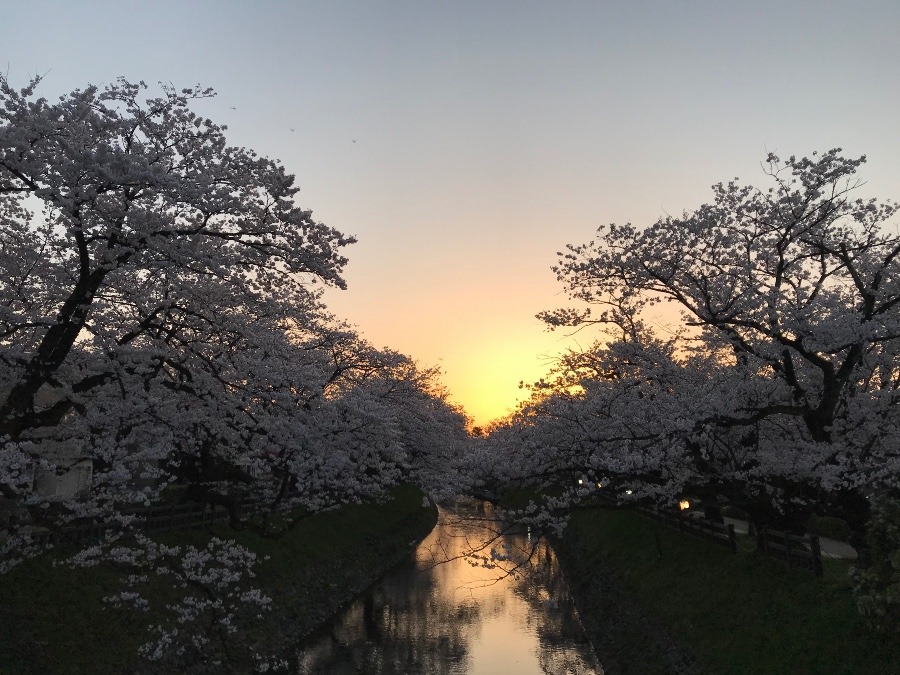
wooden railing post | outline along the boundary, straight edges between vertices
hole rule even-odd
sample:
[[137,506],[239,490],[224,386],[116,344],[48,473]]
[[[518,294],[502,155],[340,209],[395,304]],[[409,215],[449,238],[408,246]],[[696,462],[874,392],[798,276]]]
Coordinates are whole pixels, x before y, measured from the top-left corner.
[[823,576],[823,568],[820,543],[818,536],[814,535],[809,535],[810,545],[812,556],[813,572],[819,577]]
[[868,570],[870,566],[870,550],[867,548],[860,548],[858,551],[857,563],[856,565],[857,569],[864,571]]

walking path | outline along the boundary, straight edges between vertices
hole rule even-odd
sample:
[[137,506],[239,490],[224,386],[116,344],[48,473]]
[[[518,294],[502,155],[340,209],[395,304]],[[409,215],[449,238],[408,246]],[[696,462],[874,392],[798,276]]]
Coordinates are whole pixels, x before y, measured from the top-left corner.
[[[845,542],[838,541],[825,537],[819,537],[820,547],[822,556],[827,558],[842,559],[850,559],[852,560],[857,558],[857,551],[852,546]],[[733,525],[736,534],[747,535],[749,531],[748,522],[743,520],[725,517],[724,523]]]

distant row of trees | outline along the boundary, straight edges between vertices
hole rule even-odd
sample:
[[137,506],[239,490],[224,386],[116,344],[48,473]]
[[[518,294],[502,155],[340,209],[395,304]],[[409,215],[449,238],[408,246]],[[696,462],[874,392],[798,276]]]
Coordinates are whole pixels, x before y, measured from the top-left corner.
[[[581,499],[599,492],[619,500],[675,504],[680,497],[695,496],[712,503],[737,505],[758,522],[801,530],[811,512],[840,516],[850,524],[853,543],[862,547],[872,501],[897,491],[900,468],[900,244],[895,203],[857,198],[857,170],[866,158],[850,159],[835,150],[805,158],[768,156],[764,166],[771,185],[758,189],[735,181],[714,186],[714,201],[680,217],[666,217],[644,230],[628,225],[601,227],[592,242],[567,247],[554,271],[577,305],[539,315],[552,328],[601,328],[603,337],[586,350],[566,353],[546,379],[532,386],[530,398],[509,419],[495,425],[484,447],[495,480],[556,487],[553,496],[532,518],[551,522]],[[681,318],[663,331],[648,320],[661,303],[676,306]]]
[[397,483],[413,481],[435,493],[447,486],[467,440],[465,415],[448,401],[435,369],[422,368],[405,355],[373,347],[327,311],[321,296],[324,285],[343,288],[344,248],[355,241],[296,207],[294,179],[279,163],[226,143],[225,129],[191,110],[211,90],[164,87],[159,95],[147,97],[145,85],[120,81],[104,88],[86,87],[51,102],[36,95],[37,80],[17,91],[0,75],[0,516],[0,567],[6,570],[40,551],[31,540],[35,528],[56,529],[74,521],[121,522],[117,539],[74,556],[73,564],[118,563],[131,569],[134,586],[115,597],[142,608],[142,573],[165,571],[185,592],[169,627],[163,626],[146,647],[147,656],[163,659],[169,647],[202,656],[209,634],[189,627],[212,617],[217,630],[231,631],[237,605],[265,605],[268,599],[245,588],[255,557],[231,542],[211,542],[209,550],[162,549],[130,525],[123,508],[173,498],[234,506],[239,500],[254,500],[262,513],[242,522],[234,508],[234,527],[251,527],[275,537],[295,518],[351,501],[378,500]]

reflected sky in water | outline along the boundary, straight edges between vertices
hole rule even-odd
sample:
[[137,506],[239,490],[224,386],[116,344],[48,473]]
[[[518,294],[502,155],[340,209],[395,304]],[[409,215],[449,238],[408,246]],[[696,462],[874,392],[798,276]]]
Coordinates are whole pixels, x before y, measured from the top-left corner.
[[309,640],[297,657],[299,673],[338,675],[348,674],[507,675],[593,675],[602,672],[586,639],[551,547],[522,530],[510,531],[494,519],[489,507],[470,505],[442,511],[438,525],[417,549],[414,558],[396,569]]

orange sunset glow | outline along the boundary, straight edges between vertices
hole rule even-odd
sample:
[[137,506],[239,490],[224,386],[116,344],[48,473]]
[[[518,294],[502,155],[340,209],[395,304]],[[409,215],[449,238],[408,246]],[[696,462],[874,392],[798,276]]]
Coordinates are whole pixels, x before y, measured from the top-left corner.
[[[550,268],[565,245],[588,241],[598,226],[612,222],[645,225],[710,201],[710,185],[736,176],[752,184],[760,179],[760,162],[770,150],[787,156],[840,145],[849,157],[867,153],[867,193],[893,195],[900,181],[900,141],[895,120],[900,88],[885,81],[886,70],[899,61],[893,21],[835,2],[813,13],[800,3],[420,3],[194,3],[130,5],[128,23],[142,30],[121,30],[118,5],[98,3],[75,18],[21,4],[5,8],[7,21],[41,25],[41,32],[4,35],[10,80],[24,82],[30,73],[45,74],[41,93],[49,98],[87,82],[108,83],[119,77],[215,87],[219,96],[202,104],[203,113],[228,126],[229,141],[281,160],[301,187],[300,204],[321,221],[359,240],[346,251],[348,291],[327,291],[328,307],[375,345],[405,352],[425,366],[440,365],[451,395],[479,425],[508,412],[524,394],[517,384],[540,378],[552,356],[571,344],[589,344],[597,335],[585,330],[574,343],[546,331],[533,315],[568,302]],[[103,38],[85,43],[86,29]]]

